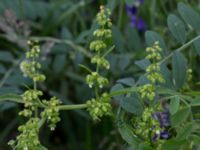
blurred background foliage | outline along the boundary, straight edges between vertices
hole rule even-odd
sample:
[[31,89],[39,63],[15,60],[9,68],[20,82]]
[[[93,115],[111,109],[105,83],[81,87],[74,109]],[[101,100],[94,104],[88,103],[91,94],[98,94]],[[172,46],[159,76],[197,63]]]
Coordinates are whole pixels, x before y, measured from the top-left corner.
[[[108,91],[115,83],[122,83],[130,85],[144,73],[140,68],[145,67],[144,61],[140,60],[145,56],[144,52],[145,46],[145,31],[150,29],[156,31],[163,37],[164,37],[168,47],[172,47],[176,48],[178,45],[170,39],[170,34],[166,27],[167,23],[166,19],[169,13],[176,11],[177,3],[182,1],[189,4],[198,11],[200,6],[199,0],[145,0],[138,6],[138,0],[0,0],[0,94],[13,92],[21,94],[28,86],[32,86],[31,81],[23,77],[19,69],[19,63],[24,57],[25,50],[27,50],[27,40],[39,40],[41,45],[42,52],[41,61],[43,65],[43,71],[47,78],[46,82],[38,86],[45,94],[44,99],[54,95],[61,99],[64,104],[70,104],[83,103],[92,97],[94,93],[92,93],[85,83],[85,76],[87,72],[78,66],[79,64],[90,65],[89,58],[93,56],[88,49],[88,45],[92,37],[92,33],[96,26],[94,20],[95,16],[99,9],[99,5],[104,4],[112,10],[113,32],[113,42],[116,46],[115,50],[108,57],[111,64],[111,72],[103,73],[108,76],[112,83],[107,87]],[[88,114],[84,110],[61,112],[62,121],[58,125],[55,132],[49,132],[44,126],[40,136],[43,144],[47,146],[50,150],[78,150],[83,149],[92,150],[97,149],[102,150],[125,149],[126,145],[118,133],[115,118],[107,118],[99,123],[92,122]],[[21,106],[13,103],[5,102],[0,104],[0,149],[5,150],[9,149],[6,142],[16,136],[17,132],[17,127],[25,121],[23,118],[17,115]],[[195,72],[196,80],[198,82],[200,71],[194,59],[196,54],[188,50],[187,55],[191,67],[196,66]],[[132,7],[133,5],[135,10],[130,12],[126,6]],[[128,78],[129,80],[118,80]],[[166,53],[172,51],[168,49]],[[120,88],[115,86],[114,88]]]

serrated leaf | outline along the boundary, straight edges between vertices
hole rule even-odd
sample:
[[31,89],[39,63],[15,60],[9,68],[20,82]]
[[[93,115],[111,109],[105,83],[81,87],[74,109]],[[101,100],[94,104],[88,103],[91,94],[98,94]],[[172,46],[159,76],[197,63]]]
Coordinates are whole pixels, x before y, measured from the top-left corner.
[[159,41],[160,46],[163,50],[164,51],[168,50],[167,49],[166,45],[162,37],[157,33],[153,31],[146,31],[145,35],[145,39],[148,46],[152,46],[156,41]]
[[137,96],[132,96],[130,97],[124,97],[121,101],[120,106],[126,111],[130,113],[136,114],[137,115],[141,115],[143,111],[143,107],[140,101]]
[[175,15],[171,14],[170,16],[169,14],[167,21],[168,27],[171,32],[171,33],[179,43],[184,44],[186,40],[186,33],[185,26],[181,19],[180,19]]
[[185,22],[195,30],[198,32],[200,32],[200,25],[199,27],[200,22],[200,18],[199,14],[190,7],[186,5],[183,3],[179,3],[178,6],[178,11],[183,19],[184,19]]
[[176,97],[170,100],[169,110],[170,114],[174,115],[178,110],[180,105],[180,99],[177,95]]
[[193,129],[193,123],[188,123],[179,131],[178,132],[178,133],[176,137],[177,140],[183,140],[187,138],[191,133]]
[[187,65],[186,59],[182,53],[176,51],[176,52],[173,53],[172,60],[172,73],[174,84],[177,89],[181,88],[184,84],[186,79]]
[[133,86],[135,84],[135,80],[132,78],[125,78],[117,80],[117,83],[123,84],[127,86]]
[[188,117],[190,113],[190,108],[188,107],[184,108],[183,108],[176,113],[172,116],[171,117],[171,122],[172,126],[177,126],[184,122],[184,120],[185,122]]

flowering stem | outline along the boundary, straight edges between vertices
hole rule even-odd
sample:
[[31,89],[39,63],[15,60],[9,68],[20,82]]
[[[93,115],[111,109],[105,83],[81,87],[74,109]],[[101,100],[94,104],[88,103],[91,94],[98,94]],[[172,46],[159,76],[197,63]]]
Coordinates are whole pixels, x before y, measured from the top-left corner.
[[77,104],[73,105],[62,105],[58,106],[59,110],[70,110],[79,109],[83,109],[87,108],[87,105],[85,104]]

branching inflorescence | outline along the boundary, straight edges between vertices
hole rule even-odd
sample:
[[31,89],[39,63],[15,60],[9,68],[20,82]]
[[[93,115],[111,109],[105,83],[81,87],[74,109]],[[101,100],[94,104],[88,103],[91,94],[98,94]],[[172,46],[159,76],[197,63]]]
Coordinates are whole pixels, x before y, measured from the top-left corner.
[[96,69],[95,71],[91,71],[88,75],[87,74],[86,81],[90,88],[94,87],[96,96],[97,97],[90,100],[87,103],[87,109],[94,120],[99,120],[102,116],[111,114],[111,111],[110,98],[107,93],[105,93],[100,96],[98,91],[108,84],[108,79],[100,74],[100,69],[104,69],[108,70],[110,67],[109,61],[105,58],[108,53],[113,50],[114,47],[110,47],[111,40],[112,34],[111,28],[112,24],[110,18],[110,14],[111,14],[110,10],[106,8],[103,6],[100,7],[100,12],[97,14],[96,19],[99,28],[95,30],[93,34],[95,38],[95,40],[90,43],[90,51],[94,51],[95,55],[91,58],[91,63],[96,65]]
[[29,120],[23,125],[19,126],[18,130],[20,133],[15,140],[11,140],[9,143],[13,149],[22,150],[36,150],[47,149],[43,146],[42,146],[39,140],[39,130],[46,120],[47,121],[51,130],[55,129],[57,123],[61,120],[59,116],[59,111],[62,110],[80,109],[87,108],[87,109],[94,120],[100,120],[100,118],[106,115],[110,115],[111,113],[110,96],[106,93],[100,94],[100,89],[101,89],[108,84],[108,79],[99,74],[100,69],[109,69],[110,65],[106,58],[107,54],[112,51],[114,47],[110,47],[112,33],[110,28],[112,25],[110,18],[109,18],[111,13],[108,9],[101,5],[100,11],[97,15],[96,19],[99,27],[93,34],[96,39],[90,43],[90,47],[91,51],[94,51],[95,56],[91,58],[91,63],[96,65],[96,71],[92,72],[86,77],[86,81],[90,88],[94,87],[95,89],[96,97],[86,102],[86,104],[68,105],[63,105],[59,99],[55,97],[50,98],[50,100],[45,100],[41,99],[43,92],[38,89],[37,84],[38,82],[42,82],[45,80],[45,76],[40,71],[42,66],[38,61],[40,54],[40,50],[39,46],[37,42],[28,41],[28,43],[30,50],[26,52],[26,59],[21,62],[20,68],[23,73],[24,77],[29,77],[33,82],[33,88],[29,88],[22,95],[22,102],[24,105],[24,109],[18,114],[25,117]]

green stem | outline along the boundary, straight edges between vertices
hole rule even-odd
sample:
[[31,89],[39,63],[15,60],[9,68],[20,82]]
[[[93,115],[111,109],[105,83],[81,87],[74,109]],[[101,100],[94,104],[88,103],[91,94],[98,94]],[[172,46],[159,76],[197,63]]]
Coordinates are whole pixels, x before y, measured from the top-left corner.
[[126,88],[121,90],[115,91],[110,93],[109,96],[112,97],[124,94],[132,93],[133,92],[137,92],[138,90],[138,88],[137,87],[134,87],[130,88]]
[[62,105],[58,106],[59,110],[70,110],[79,109],[83,109],[87,108],[87,104],[76,104],[74,105]]
[[41,128],[45,122],[46,120],[46,118],[42,118],[39,122],[39,123],[38,127]]
[[122,24],[122,20],[124,8],[124,0],[120,0],[119,12],[118,17],[118,24],[117,24],[119,29],[120,29]]

